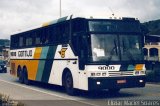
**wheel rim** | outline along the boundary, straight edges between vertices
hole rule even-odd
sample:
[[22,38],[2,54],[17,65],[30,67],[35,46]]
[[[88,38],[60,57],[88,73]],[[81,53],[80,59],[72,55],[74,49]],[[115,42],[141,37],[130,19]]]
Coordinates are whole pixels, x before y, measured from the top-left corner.
[[73,83],[72,85],[72,79],[70,75],[67,75],[66,78],[66,87],[68,88],[72,88]]
[[29,85],[28,75],[27,70],[26,68],[23,69],[24,73],[24,83],[27,85]]
[[19,79],[20,83],[23,83],[23,79],[24,81],[23,76],[23,72],[21,70],[20,73]]

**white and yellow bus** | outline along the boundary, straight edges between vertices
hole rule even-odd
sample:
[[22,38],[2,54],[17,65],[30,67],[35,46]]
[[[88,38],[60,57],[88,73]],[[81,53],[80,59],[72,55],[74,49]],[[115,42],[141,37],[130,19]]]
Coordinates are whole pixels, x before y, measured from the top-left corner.
[[34,81],[38,81],[46,83],[64,86],[68,94],[73,95],[76,89],[84,90],[88,91],[93,90],[99,90],[108,89],[109,91],[118,92],[122,88],[145,87],[145,69],[143,53],[143,34],[142,34],[139,21],[133,18],[111,19],[97,19],[75,18],[71,19],[63,18],[56,21],[49,23],[44,24],[42,27],[12,35],[11,38],[11,58],[10,63],[11,69],[10,73],[15,76],[18,77],[20,82],[23,83],[28,84],[30,80]]

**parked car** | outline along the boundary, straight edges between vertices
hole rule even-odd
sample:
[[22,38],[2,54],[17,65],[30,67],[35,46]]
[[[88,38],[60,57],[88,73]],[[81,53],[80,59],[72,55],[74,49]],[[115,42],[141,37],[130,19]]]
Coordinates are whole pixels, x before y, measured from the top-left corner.
[[0,73],[7,73],[7,69],[5,61],[1,60],[0,61]]

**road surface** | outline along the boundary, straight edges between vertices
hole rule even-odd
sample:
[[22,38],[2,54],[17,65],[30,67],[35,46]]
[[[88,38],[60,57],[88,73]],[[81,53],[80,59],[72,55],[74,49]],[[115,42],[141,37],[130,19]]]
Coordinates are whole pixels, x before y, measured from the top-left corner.
[[[64,88],[57,86],[32,82],[32,84],[31,85],[27,85],[21,84],[19,83],[17,78],[15,78],[7,73],[0,73],[0,93],[4,94],[9,95],[12,99],[20,101],[28,106],[77,106],[108,106],[113,105],[111,106],[128,105],[136,105],[134,106],[141,105],[152,104],[156,105],[160,105],[160,95],[160,85],[158,84],[146,84],[146,88],[137,88],[123,89],[117,94],[112,94],[110,93],[106,90],[99,92],[89,92],[79,91],[77,95],[75,96],[70,96],[66,94]],[[149,101],[151,100],[153,100],[153,101]]]

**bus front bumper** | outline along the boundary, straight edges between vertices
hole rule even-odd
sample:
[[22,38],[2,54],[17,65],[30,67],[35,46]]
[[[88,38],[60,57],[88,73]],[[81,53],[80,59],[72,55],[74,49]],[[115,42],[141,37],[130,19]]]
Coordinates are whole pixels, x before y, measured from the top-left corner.
[[144,76],[127,76],[125,77],[101,77],[103,78],[92,77],[88,78],[88,90],[95,90],[110,89],[114,89],[129,88],[140,87],[144,87],[146,82],[146,77]]

